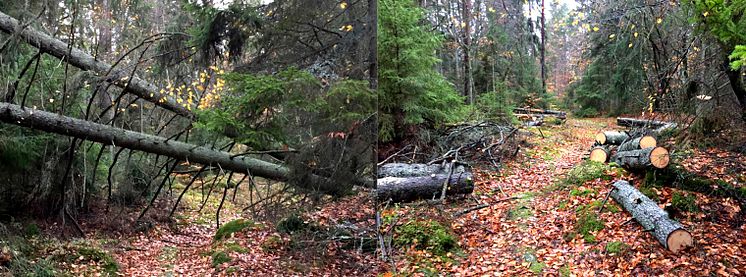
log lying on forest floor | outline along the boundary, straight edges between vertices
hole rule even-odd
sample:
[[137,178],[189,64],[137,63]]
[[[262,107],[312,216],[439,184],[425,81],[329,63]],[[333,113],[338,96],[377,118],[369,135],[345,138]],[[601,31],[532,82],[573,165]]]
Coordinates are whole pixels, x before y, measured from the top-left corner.
[[596,146],[591,150],[589,160],[604,163],[608,162],[611,156],[611,153],[609,147],[605,146]]
[[669,151],[662,147],[650,147],[644,149],[624,151],[617,151],[614,157],[615,162],[626,169],[652,169],[656,168],[661,169],[667,167],[670,161]]
[[646,231],[650,231],[653,236],[667,249],[675,253],[693,245],[693,239],[690,233],[679,223],[669,218],[668,213],[659,207],[657,203],[647,197],[627,182],[628,181],[620,180],[612,184],[613,188],[610,195],[617,202],[637,220],[643,227]]
[[514,114],[542,115],[549,116],[553,116],[562,119],[566,119],[566,112],[562,111],[552,110],[537,109],[525,108],[514,108],[513,111]]
[[626,151],[642,149],[653,147],[657,147],[657,140],[652,136],[646,135],[635,138],[631,139],[623,143],[618,147],[617,151]]
[[[185,161],[195,162],[207,165],[218,165],[223,169],[241,173],[249,172],[253,175],[270,179],[284,181],[292,179],[292,172],[290,168],[261,160],[245,157],[235,157],[229,153],[165,138],[136,132],[47,112],[28,108],[24,109],[17,105],[6,103],[0,103],[0,121],[39,130],[101,143],[170,157]],[[349,187],[316,175],[305,175],[303,180],[294,183],[302,189],[313,190],[332,195],[342,194]],[[360,181],[370,188],[374,185],[372,181]]]
[[[406,202],[424,199],[437,199],[441,197],[442,189],[449,176],[448,174],[437,174],[437,175],[414,177],[392,177],[378,178],[377,183],[376,196],[379,201]],[[449,184],[445,195],[462,194],[468,194],[472,193],[474,188],[473,177],[470,172],[464,172],[460,173],[455,173],[450,175]]]
[[677,123],[664,121],[647,120],[631,118],[617,117],[617,125],[627,127],[645,127],[653,129],[655,133],[660,133],[666,130],[678,127]]
[[606,131],[599,133],[595,136],[595,140],[598,144],[603,145],[619,145],[625,141],[629,139],[629,135],[625,132],[609,131]]
[[[448,174],[450,164],[445,165],[437,164],[427,165],[429,164],[418,164],[396,163],[388,163],[378,167],[377,174],[378,178],[391,177],[411,177],[428,176],[434,174]],[[453,167],[453,174],[467,172],[467,169],[462,165],[458,165]]]
[[187,106],[180,104],[172,97],[164,93],[161,93],[157,87],[150,83],[134,75],[130,80],[125,79],[130,74],[115,71],[117,70],[112,71],[112,66],[106,63],[97,60],[91,55],[80,49],[74,47],[69,49],[68,44],[53,37],[47,34],[26,26],[21,27],[18,21],[4,13],[0,12],[0,31],[10,34],[17,35],[29,44],[37,48],[43,53],[49,54],[61,60],[69,62],[70,64],[83,70],[91,70],[100,74],[109,74],[106,81],[122,88],[127,92],[135,95],[158,106],[165,108],[185,117],[192,118],[193,114]]

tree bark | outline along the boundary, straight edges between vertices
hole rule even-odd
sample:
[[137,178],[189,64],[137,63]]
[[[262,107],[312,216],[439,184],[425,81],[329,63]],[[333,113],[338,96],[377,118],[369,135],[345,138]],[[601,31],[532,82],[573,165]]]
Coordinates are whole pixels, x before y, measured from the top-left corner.
[[[388,163],[378,167],[377,178],[392,177],[412,177],[429,176],[433,174],[439,175],[440,174],[448,174],[449,165],[443,166],[439,164],[428,165],[426,164],[417,164],[395,163]],[[459,174],[468,171],[464,166],[459,165],[454,167],[453,174]]]
[[546,60],[545,56],[546,52],[546,40],[545,17],[545,1],[541,0],[541,24],[540,28],[541,42],[540,60],[541,68],[541,76],[543,94],[547,92],[546,81]]
[[625,151],[618,151],[615,156],[615,162],[626,169],[646,169],[663,168],[667,167],[670,161],[669,153],[664,147],[650,147],[645,149]]
[[[448,174],[440,174],[430,176],[401,178],[395,177],[387,177],[378,179],[377,183],[376,196],[379,201],[406,202],[424,199],[439,199],[442,192],[442,188],[446,180],[449,176]],[[455,173],[451,175],[446,193],[446,195],[461,194],[468,194],[473,192],[474,186],[471,172],[464,172],[462,173]]]
[[693,246],[693,240],[691,234],[679,223],[669,218],[668,213],[659,207],[657,203],[647,197],[627,182],[628,181],[620,180],[611,185],[614,187],[610,195],[617,202],[637,220],[643,227],[646,231],[650,231],[653,236],[667,249],[675,253],[687,247]]
[[[28,108],[24,109],[16,104],[0,103],[0,121],[39,130],[101,143],[166,156],[185,161],[211,165],[217,165],[226,170],[243,173],[249,172],[254,176],[283,181],[291,180],[294,176],[290,168],[257,159],[245,157],[234,157],[229,153],[155,136],[131,131],[42,111],[34,110]],[[326,194],[335,195],[342,194],[351,187],[344,184],[336,184],[322,177],[310,174],[292,182],[300,188],[319,191]]]
[[659,129],[667,126],[674,127],[677,125],[672,122],[649,120],[630,118],[617,117],[617,125],[627,127],[645,127],[655,129]]
[[[78,48],[73,48],[68,57],[68,45],[65,43],[46,34],[28,27],[21,29],[18,21],[4,13],[0,12],[0,31],[10,34],[15,34],[26,41],[29,44],[48,54],[70,63],[70,64],[83,70],[90,70],[104,75],[112,69],[110,65],[101,61],[97,61],[94,57]],[[164,93],[160,93],[158,88],[152,84],[135,76],[130,80],[122,80],[130,75],[120,72],[112,71],[110,76],[106,76],[106,81],[122,88],[127,92],[133,94],[168,110],[189,118],[193,117],[191,110],[185,106],[177,103],[175,99]]]
[[377,51],[377,0],[368,0],[368,14],[370,27],[369,56],[369,83],[371,89],[375,91],[378,87],[378,74]]
[[596,142],[602,145],[619,145],[625,141],[629,139],[629,135],[624,132],[609,131],[605,131],[601,133],[598,133],[595,138]]
[[475,98],[474,100],[473,90],[471,84],[471,77],[472,79],[471,68],[470,54],[471,44],[471,30],[472,0],[463,0],[463,12],[464,32],[463,44],[464,58],[464,93],[468,98],[469,104],[473,106]]
[[651,136],[642,136],[627,141],[619,146],[617,150],[620,151],[626,151],[643,149],[657,146],[657,142],[655,138]]

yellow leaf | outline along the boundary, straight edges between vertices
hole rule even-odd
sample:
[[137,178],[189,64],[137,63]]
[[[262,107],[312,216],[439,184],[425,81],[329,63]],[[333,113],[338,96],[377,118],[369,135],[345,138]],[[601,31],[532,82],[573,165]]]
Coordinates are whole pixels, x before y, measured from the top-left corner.
[[492,7],[489,7],[488,10],[489,12],[494,13],[497,11]]
[[599,27],[593,27],[593,31],[595,32],[599,31]]
[[656,21],[657,24],[661,24],[663,20],[661,19],[663,18],[658,18]]
[[610,37],[608,38],[613,39],[615,36],[615,34],[612,34],[608,36]]
[[633,46],[633,44],[631,43],[627,46],[630,48],[634,47]]
[[347,3],[345,2],[341,2],[340,4],[340,8],[342,9],[346,9],[347,7]]
[[709,11],[708,13],[707,11],[703,13],[703,16],[706,17],[709,15]]
[[639,34],[636,32],[634,33],[634,37],[638,37]]

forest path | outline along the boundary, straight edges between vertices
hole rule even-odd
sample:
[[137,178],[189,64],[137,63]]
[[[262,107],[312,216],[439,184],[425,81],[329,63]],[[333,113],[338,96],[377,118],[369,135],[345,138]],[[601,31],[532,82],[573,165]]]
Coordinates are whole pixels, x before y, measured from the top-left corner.
[[[454,231],[459,237],[464,256],[446,269],[458,276],[492,275],[507,276],[545,275],[555,276],[641,275],[675,275],[688,272],[702,274],[702,269],[738,275],[737,265],[746,262],[740,258],[733,259],[731,255],[743,257],[742,245],[746,244],[742,230],[728,228],[721,222],[692,223],[689,216],[681,222],[690,227],[699,246],[680,256],[667,251],[611,200],[606,203],[602,212],[598,214],[598,209],[609,191],[611,181],[624,172],[582,162],[593,142],[594,133],[616,128],[613,119],[569,119],[563,126],[541,127],[544,139],[537,129],[531,130],[535,134],[528,139],[531,146],[514,160],[506,163],[499,173],[477,170],[475,194],[481,203],[496,203],[491,206],[457,218],[452,225]],[[714,241],[703,242],[704,236],[713,237],[714,230],[723,230]],[[516,200],[497,202],[509,196],[519,196]],[[567,175],[577,179],[582,174],[581,180],[567,181]],[[667,195],[672,191],[664,190],[655,193]]]

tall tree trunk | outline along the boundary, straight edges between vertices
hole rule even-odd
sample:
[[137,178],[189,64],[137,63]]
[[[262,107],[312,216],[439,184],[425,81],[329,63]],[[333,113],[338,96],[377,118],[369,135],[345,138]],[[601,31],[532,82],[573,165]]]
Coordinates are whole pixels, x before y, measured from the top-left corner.
[[[111,11],[110,0],[96,0],[94,6],[94,11],[98,13],[97,20],[95,23],[98,34],[97,37],[97,42],[94,54],[96,60],[104,62],[111,62],[110,53],[112,45],[112,15]],[[96,96],[96,104],[100,110],[105,110],[112,102],[114,100],[108,89],[101,89]],[[108,122],[114,118],[114,109],[110,109],[103,115],[102,122]]]
[[469,104],[474,104],[474,98],[472,84],[471,80],[472,76],[471,62],[470,58],[471,40],[471,28],[472,6],[472,0],[464,0],[462,13],[464,25],[463,37],[464,73],[464,95],[468,97]]
[[[0,121],[39,130],[101,143],[170,157],[180,160],[199,163],[207,165],[217,165],[226,170],[243,173],[248,172],[254,176],[283,181],[288,181],[292,179],[294,185],[305,190],[312,190],[332,195],[340,195],[350,188],[349,184],[340,184],[316,175],[294,176],[291,169],[286,167],[261,160],[247,157],[234,157],[229,153],[151,135],[136,132],[47,112],[35,110],[8,103],[0,103]],[[364,186],[372,186],[368,184]]]
[[368,14],[370,27],[369,56],[368,60],[369,64],[369,80],[371,90],[376,90],[378,86],[378,75],[377,52],[377,0],[368,0]]
[[540,28],[541,38],[541,47],[540,54],[542,88],[544,94],[547,92],[546,81],[546,60],[545,56],[546,48],[546,40],[545,17],[545,0],[542,0],[540,10],[541,8],[541,24]]
[[742,113],[746,117],[746,89],[744,86],[743,80],[740,71],[736,70],[732,70],[730,66],[730,61],[726,56],[724,64],[726,74],[729,80],[731,86],[736,96],[740,106]]

